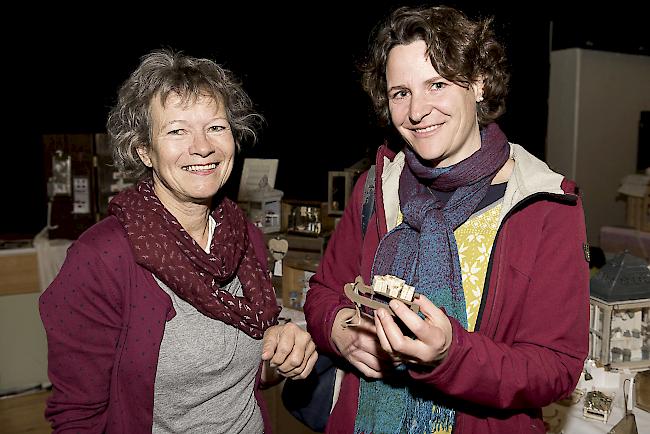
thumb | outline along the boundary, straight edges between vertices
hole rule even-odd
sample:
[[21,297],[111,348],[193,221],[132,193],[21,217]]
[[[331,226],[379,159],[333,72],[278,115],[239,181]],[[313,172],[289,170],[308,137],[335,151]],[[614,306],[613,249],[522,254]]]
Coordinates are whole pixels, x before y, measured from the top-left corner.
[[278,339],[278,326],[274,326],[266,330],[263,340],[262,356],[262,360],[267,361],[271,359],[275,353],[277,345]]

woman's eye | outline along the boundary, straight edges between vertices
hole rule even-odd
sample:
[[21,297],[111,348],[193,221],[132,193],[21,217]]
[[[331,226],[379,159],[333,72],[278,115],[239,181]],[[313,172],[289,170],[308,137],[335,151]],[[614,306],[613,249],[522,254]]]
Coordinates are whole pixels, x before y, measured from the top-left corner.
[[443,82],[436,82],[432,84],[432,89],[436,90],[440,90],[444,88],[447,84]]
[[209,131],[214,132],[219,132],[225,129],[225,127],[220,125],[216,125],[209,127]]
[[400,90],[395,92],[391,95],[392,100],[393,99],[400,99],[404,98],[408,96],[408,91],[406,90]]
[[182,129],[173,129],[175,130],[171,130],[166,134],[171,135],[178,135],[182,134],[184,130]]

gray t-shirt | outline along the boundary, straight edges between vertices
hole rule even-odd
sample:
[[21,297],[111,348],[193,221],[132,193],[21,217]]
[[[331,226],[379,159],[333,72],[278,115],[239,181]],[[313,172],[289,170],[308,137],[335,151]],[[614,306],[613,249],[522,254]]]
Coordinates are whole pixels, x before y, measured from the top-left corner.
[[[259,434],[264,432],[262,416],[254,395],[255,378],[261,358],[262,340],[255,340],[236,328],[203,315],[192,306],[180,298],[162,282],[156,279],[161,288],[169,294],[177,315],[166,323],[160,350],[154,390],[153,433],[226,433]],[[241,283],[236,277],[224,289],[237,295],[242,295]]]

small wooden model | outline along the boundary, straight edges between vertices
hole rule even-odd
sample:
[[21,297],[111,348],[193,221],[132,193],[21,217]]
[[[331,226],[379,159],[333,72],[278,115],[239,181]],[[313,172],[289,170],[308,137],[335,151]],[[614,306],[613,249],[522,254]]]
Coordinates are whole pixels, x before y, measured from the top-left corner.
[[610,415],[612,404],[612,398],[598,390],[594,390],[587,393],[585,397],[583,411],[583,417],[588,418],[595,419],[606,423]]
[[388,303],[392,298],[400,301],[407,305],[414,312],[419,314],[419,306],[412,301],[421,295],[415,292],[415,288],[406,284],[404,280],[392,275],[386,275],[384,276],[374,276],[372,286],[367,286],[364,282],[362,276],[357,276],[354,283],[349,283],[344,286],[344,294],[355,303],[358,307],[365,306],[374,310],[382,307],[388,310],[391,315],[395,315]]

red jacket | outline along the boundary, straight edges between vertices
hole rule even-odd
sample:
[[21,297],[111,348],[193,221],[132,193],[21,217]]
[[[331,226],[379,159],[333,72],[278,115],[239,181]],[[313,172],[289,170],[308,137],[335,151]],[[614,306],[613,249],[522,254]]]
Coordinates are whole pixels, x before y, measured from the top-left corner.
[[[430,372],[410,372],[411,376],[449,396],[449,403],[458,411],[454,433],[545,433],[540,408],[572,393],[579,378],[588,349],[589,289],[588,264],[583,253],[586,245],[583,209],[574,184],[564,179],[517,145],[511,145],[515,168],[507,186],[502,207],[504,214],[490,258],[487,280],[475,332],[468,332],[452,317],[453,340],[446,359]],[[309,331],[321,351],[339,354],[331,340],[332,325],[337,312],[352,303],[343,295],[343,286],[360,274],[368,281],[377,245],[386,232],[381,179],[385,157],[392,160],[396,155],[382,146],[377,155],[375,214],[371,218],[364,238],[361,233],[361,209],[365,173],[358,181],[349,204],[331,239],[317,273],[313,276],[304,309]],[[358,403],[359,378],[357,372],[345,374],[337,403],[329,419],[326,433],[353,433]]]
[[[161,289],[150,272],[135,262],[130,243],[123,228],[115,217],[108,217],[87,230],[69,249],[62,268],[54,281],[41,296],[39,306],[48,341],[48,374],[53,386],[53,391],[44,413],[56,433],[72,432],[95,433],[128,433],[139,434],[152,431],[154,384],[159,352],[166,321],[171,320],[176,314],[169,296]],[[266,266],[266,249],[260,231],[251,224],[249,234],[261,265]],[[258,369],[255,395],[264,420],[266,434],[271,432],[266,407],[258,388],[261,373]]]

